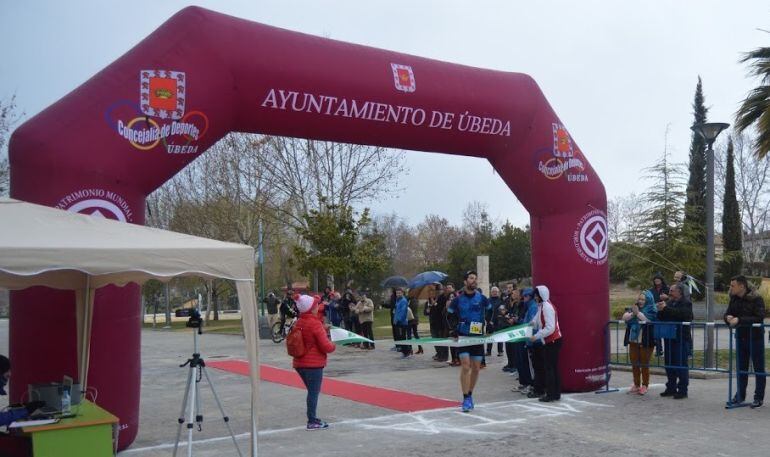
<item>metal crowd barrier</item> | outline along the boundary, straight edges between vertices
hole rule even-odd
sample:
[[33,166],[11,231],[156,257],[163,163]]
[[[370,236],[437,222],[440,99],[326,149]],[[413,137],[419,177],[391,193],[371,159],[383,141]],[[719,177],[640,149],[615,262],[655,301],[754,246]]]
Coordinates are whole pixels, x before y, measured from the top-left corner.
[[[762,328],[761,345],[757,343],[752,344],[738,343],[736,339],[736,330],[722,322],[672,322],[655,321],[639,324],[643,326],[640,331],[646,331],[644,326],[653,326],[652,333],[656,340],[665,339],[661,335],[678,337],[688,330],[691,335],[691,343],[686,351],[679,351],[683,355],[677,360],[673,360],[669,357],[661,356],[655,348],[649,364],[640,364],[639,367],[660,368],[686,368],[690,371],[724,373],[728,375],[728,393],[726,405],[728,409],[749,405],[745,402],[732,403],[737,383],[734,387],[734,377],[754,375],[767,378],[766,365],[763,370],[752,369],[755,371],[740,370],[738,359],[740,355],[738,346],[747,346],[746,357],[753,361],[754,352],[760,348],[766,354],[764,340],[766,334],[765,329],[770,327],[765,324],[754,324],[751,328]],[[626,327],[626,322],[622,320],[610,320],[605,327],[606,353],[607,366],[606,373],[605,388],[595,393],[605,393],[619,391],[610,387],[611,366],[633,366],[628,349],[624,343]],[[709,366],[707,354],[709,335],[713,335],[713,347],[714,361],[713,366]]]

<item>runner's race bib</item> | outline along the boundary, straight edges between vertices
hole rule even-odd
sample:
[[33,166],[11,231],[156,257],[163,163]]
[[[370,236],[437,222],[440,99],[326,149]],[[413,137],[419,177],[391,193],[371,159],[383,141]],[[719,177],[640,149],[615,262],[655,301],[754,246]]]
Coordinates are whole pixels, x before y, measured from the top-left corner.
[[483,334],[483,324],[480,322],[471,322],[470,324],[470,328],[469,333],[472,335],[479,335]]

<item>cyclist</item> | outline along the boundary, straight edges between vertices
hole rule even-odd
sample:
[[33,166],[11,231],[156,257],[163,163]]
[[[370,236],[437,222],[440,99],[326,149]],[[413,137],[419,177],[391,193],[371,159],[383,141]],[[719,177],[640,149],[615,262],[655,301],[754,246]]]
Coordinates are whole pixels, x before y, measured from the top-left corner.
[[294,290],[288,289],[280,307],[280,313],[281,331],[283,336],[285,336],[285,325],[287,317],[292,319],[298,315],[297,306],[294,297]]

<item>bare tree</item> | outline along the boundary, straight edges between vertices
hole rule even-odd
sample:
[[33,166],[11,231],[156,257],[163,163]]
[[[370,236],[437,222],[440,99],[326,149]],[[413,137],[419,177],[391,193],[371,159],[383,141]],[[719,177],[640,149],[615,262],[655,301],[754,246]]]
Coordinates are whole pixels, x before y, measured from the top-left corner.
[[[271,176],[264,172],[265,142],[263,137],[244,134],[229,134],[149,197],[147,207],[147,224],[181,232],[220,240],[237,242],[254,246],[258,245],[258,228],[261,220],[269,230],[271,219],[265,217],[272,206]],[[218,297],[233,287],[228,281],[216,280],[211,282],[214,308],[214,319],[218,318]]]
[[615,197],[607,200],[607,216],[608,234],[611,242],[616,242],[620,241],[620,234],[622,233],[620,211],[620,200],[624,197]]
[[493,221],[490,217],[488,210],[488,203],[476,201],[471,201],[466,206],[463,212],[462,234],[477,248],[481,248],[486,249],[491,241],[495,234],[496,228],[502,225],[499,221]]
[[642,199],[634,192],[624,196],[617,196],[608,200],[607,218],[610,240],[614,242],[622,241],[626,242],[635,243],[639,241],[639,233],[635,228],[642,224],[643,220],[644,207]]
[[7,196],[9,192],[10,180],[10,170],[8,158],[8,143],[10,136],[11,129],[22,117],[24,113],[18,113],[15,94],[10,99],[0,100],[0,196]]
[[419,244],[417,235],[414,229],[395,213],[387,215],[375,216],[372,224],[373,228],[379,231],[385,238],[385,246],[387,255],[391,260],[391,269],[393,274],[401,275],[408,278],[419,272],[424,265],[423,259],[420,255]]
[[419,248],[419,255],[422,259],[422,263],[426,266],[441,264],[447,262],[447,254],[449,249],[462,235],[460,230],[450,224],[447,219],[440,216],[431,214],[426,216],[422,223],[417,225],[416,235]]
[[231,241],[256,246],[258,242],[258,228],[260,220],[264,220],[273,198],[270,175],[264,172],[265,140],[259,136],[235,133],[228,135],[213,146],[206,153],[184,169],[155,193],[149,201],[148,208],[158,210],[148,218],[148,222],[188,233],[226,241]]
[[313,210],[320,210],[322,205],[341,208],[383,197],[398,190],[398,183],[405,173],[403,152],[394,151],[383,148],[361,145],[337,143],[282,137],[269,137],[268,142],[269,146],[269,156],[265,162],[266,171],[271,175],[279,204],[275,209],[281,214],[282,221],[296,227],[305,226],[303,215]]

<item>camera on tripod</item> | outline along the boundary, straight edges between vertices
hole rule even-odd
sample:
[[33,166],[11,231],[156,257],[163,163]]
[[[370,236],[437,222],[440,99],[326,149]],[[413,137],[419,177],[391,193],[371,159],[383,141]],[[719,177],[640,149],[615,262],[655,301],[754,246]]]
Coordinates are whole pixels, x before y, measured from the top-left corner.
[[[179,367],[188,367],[188,373],[182,408],[177,421],[177,434],[174,446],[173,456],[176,457],[182,434],[182,429],[186,423],[187,439],[187,456],[192,457],[193,433],[194,426],[197,425],[198,431],[202,431],[203,417],[200,399],[200,384],[204,377],[213,395],[238,456],[243,457],[230,424],[230,419],[225,412],[206,368],[205,362],[198,349],[198,335],[202,334],[202,327],[203,321],[198,307],[202,300],[199,293],[196,306],[190,309],[186,327],[198,329],[193,332],[193,355]],[[184,418],[187,412],[187,420]]]
[[188,320],[186,323],[186,327],[193,328],[201,328],[202,324],[202,318],[200,313],[197,308],[192,308]]

